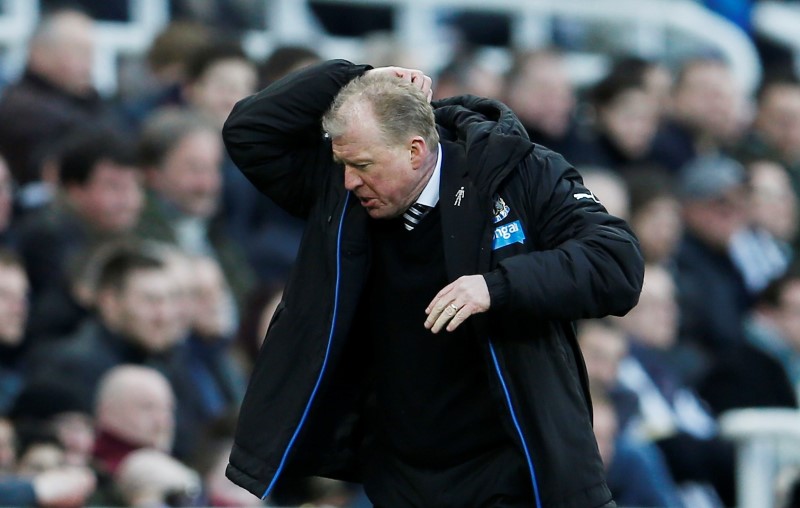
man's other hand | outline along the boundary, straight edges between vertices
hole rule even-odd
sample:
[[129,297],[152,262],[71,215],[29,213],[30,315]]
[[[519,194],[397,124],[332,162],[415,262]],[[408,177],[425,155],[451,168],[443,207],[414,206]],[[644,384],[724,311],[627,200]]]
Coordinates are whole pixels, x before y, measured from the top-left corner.
[[433,333],[437,333],[446,326],[446,330],[452,332],[471,315],[487,311],[490,307],[491,299],[484,277],[480,274],[461,277],[441,290],[433,299],[425,310],[427,317],[424,324],[425,328],[430,329]]

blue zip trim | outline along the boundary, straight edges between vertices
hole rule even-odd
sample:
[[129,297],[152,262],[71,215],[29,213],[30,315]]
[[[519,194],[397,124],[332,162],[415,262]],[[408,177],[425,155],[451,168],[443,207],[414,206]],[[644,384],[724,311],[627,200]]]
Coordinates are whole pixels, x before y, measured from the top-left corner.
[[534,493],[537,508],[542,508],[537,479],[533,462],[524,436],[513,406],[510,394],[501,371],[492,340],[489,338],[489,346],[494,366],[501,384],[512,419],[514,425],[521,441],[531,477]]
[[337,234],[336,275],[335,294],[334,299],[333,316],[324,358],[319,375],[303,413],[296,429],[292,436],[274,476],[261,498],[265,500],[275,485],[286,464],[290,450],[291,450],[306,420],[320,385],[327,366],[336,324],[339,296],[341,269],[341,241],[343,226],[343,222],[349,200],[350,194],[348,191],[345,200]]

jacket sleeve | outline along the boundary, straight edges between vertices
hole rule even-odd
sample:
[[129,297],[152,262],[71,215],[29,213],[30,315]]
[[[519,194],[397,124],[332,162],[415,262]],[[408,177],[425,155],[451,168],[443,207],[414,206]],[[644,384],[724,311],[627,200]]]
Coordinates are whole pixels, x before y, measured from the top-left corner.
[[223,137],[227,150],[233,161],[250,181],[262,192],[271,198],[280,206],[296,216],[304,217],[320,191],[325,174],[333,165],[329,143],[324,140],[320,120],[332,102],[334,97],[344,85],[370,68],[365,65],[356,65],[343,60],[332,60],[303,69],[278,81],[259,92],[238,102],[223,126]]
[[528,227],[535,233],[536,243],[534,251],[510,257],[500,262],[497,269],[485,276],[492,300],[492,307],[504,312],[524,313],[538,319],[574,320],[624,314],[636,305],[642,287],[644,263],[637,239],[624,220],[611,216],[583,184],[580,175],[560,155],[535,151],[522,163],[520,176],[526,197]]

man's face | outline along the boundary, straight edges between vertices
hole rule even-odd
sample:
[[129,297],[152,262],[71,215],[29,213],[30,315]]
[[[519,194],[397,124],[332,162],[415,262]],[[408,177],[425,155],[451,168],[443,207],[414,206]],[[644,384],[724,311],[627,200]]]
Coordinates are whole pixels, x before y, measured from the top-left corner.
[[756,128],[767,138],[767,142],[774,146],[786,162],[794,163],[800,160],[800,86],[784,85],[778,85],[771,88],[765,95],[761,103],[756,120]]
[[201,337],[216,338],[224,336],[232,332],[234,325],[229,305],[230,301],[230,296],[223,273],[215,260],[208,258],[202,258],[194,261],[191,268],[193,275],[194,290],[193,295],[193,326],[195,330]]
[[792,241],[798,229],[798,218],[797,211],[798,203],[797,196],[794,192],[789,174],[780,164],[771,161],[763,160],[749,164],[751,191],[751,214],[755,224],[765,229],[781,240]]
[[174,434],[174,398],[170,387],[165,380],[147,376],[139,380],[135,390],[127,390],[111,401],[104,407],[101,426],[133,444],[145,447],[152,447],[164,451],[169,451],[172,445]]
[[143,202],[143,196],[141,184],[141,176],[136,168],[127,166],[121,166],[109,161],[99,161],[89,179],[84,185],[74,185],[67,187],[67,192],[81,216],[101,231],[112,232],[120,232],[128,230],[134,227],[139,217]]
[[743,184],[728,190],[719,197],[684,203],[683,212],[686,227],[709,246],[718,250],[723,250],[727,249],[733,235],[748,224],[748,214],[747,205],[749,197],[747,189]]
[[208,130],[199,130],[185,136],[166,157],[158,173],[153,180],[157,190],[161,195],[188,215],[204,218],[208,218],[216,211],[221,189],[221,178],[222,146],[219,136]]
[[559,138],[564,135],[569,127],[571,114],[575,104],[575,98],[571,82],[565,66],[559,57],[544,55],[532,59],[527,65],[522,75],[510,89],[508,99],[515,111],[526,125],[537,128],[549,136]]
[[637,306],[619,320],[625,330],[642,343],[650,347],[666,350],[673,346],[677,338],[679,313],[676,297],[676,290],[674,281],[668,270],[655,266],[647,266],[642,291]]
[[658,105],[651,95],[643,89],[632,89],[622,93],[612,104],[601,110],[600,115],[605,128],[610,136],[627,156],[634,158],[642,157],[649,148],[658,126]]
[[605,389],[609,389],[616,385],[619,365],[627,353],[628,347],[627,342],[621,331],[594,326],[589,326],[582,330],[579,337],[581,351],[584,357],[588,374],[590,381]]
[[12,346],[19,344],[22,340],[28,313],[28,305],[27,301],[28,283],[27,278],[22,268],[18,266],[0,264],[0,344]]
[[257,83],[256,69],[250,62],[236,58],[230,58],[219,62],[211,66],[197,82],[193,84],[188,93],[190,100],[201,109],[207,112],[218,122],[221,127],[237,101],[255,92]]
[[737,135],[742,123],[740,118],[743,101],[742,95],[730,70],[725,65],[714,63],[698,63],[686,71],[685,75],[675,91],[674,102],[677,114],[695,128],[721,141],[729,140]]
[[777,315],[778,325],[789,345],[796,350],[800,350],[800,280],[794,280],[787,283],[784,288],[780,297]]
[[642,208],[631,218],[631,224],[639,239],[646,259],[658,262],[668,258],[676,249],[683,231],[683,223],[681,218],[680,203],[671,196],[664,196],[653,201]]
[[409,146],[387,146],[373,116],[368,110],[356,120],[351,120],[345,133],[333,139],[332,146],[334,159],[344,165],[345,176],[344,180],[345,188],[354,193],[371,218],[384,219],[399,217],[414,201],[419,195],[424,187],[426,174],[417,168],[412,160],[416,156],[422,156],[420,149],[427,154],[427,148],[414,147],[409,141]]
[[31,47],[31,64],[36,70],[57,86],[71,93],[78,95],[84,95],[92,91],[92,73],[95,43],[94,22],[91,18],[82,14],[74,13],[64,13],[54,20],[50,35]]
[[135,270],[129,276],[124,288],[114,298],[118,299],[117,327],[120,332],[150,352],[158,352],[168,349],[180,339],[182,324],[178,318],[179,310],[174,280],[169,271],[165,268],[160,269]]

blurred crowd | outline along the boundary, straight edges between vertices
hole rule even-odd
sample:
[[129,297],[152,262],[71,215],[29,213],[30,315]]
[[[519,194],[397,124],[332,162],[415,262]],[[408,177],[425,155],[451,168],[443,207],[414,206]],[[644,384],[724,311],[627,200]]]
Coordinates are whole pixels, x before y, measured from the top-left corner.
[[[199,16],[178,15],[152,42],[133,93],[101,98],[91,83],[94,19],[85,11],[60,8],[44,13],[29,42],[29,54],[23,74],[0,89],[0,506],[254,506],[260,501],[223,478],[236,414],[252,364],[289,274],[304,224],[259,195],[228,158],[219,135],[222,124],[236,101],[323,56],[303,46],[277,46],[264,62],[250,59],[235,37]],[[632,224],[648,264],[640,304],[624,318],[579,323],[579,337],[591,383],[597,440],[619,506],[702,507],[732,506],[735,501],[734,448],[719,435],[718,416],[729,409],[748,407],[797,407],[800,382],[800,267],[794,254],[800,243],[797,202],[800,195],[800,81],[787,65],[767,66],[756,94],[739,89],[728,62],[709,54],[688,56],[677,63],[620,55],[599,82],[578,89],[570,78],[564,54],[555,47],[517,53],[503,72],[465,46],[446,66],[433,70],[435,99],[467,93],[502,99],[516,112],[535,142],[561,153],[578,168],[597,200]],[[283,483],[264,505],[361,506],[363,494],[357,486],[319,479]],[[413,65],[413,55],[398,53],[372,65]],[[784,494],[788,506],[799,506],[791,480]]]

